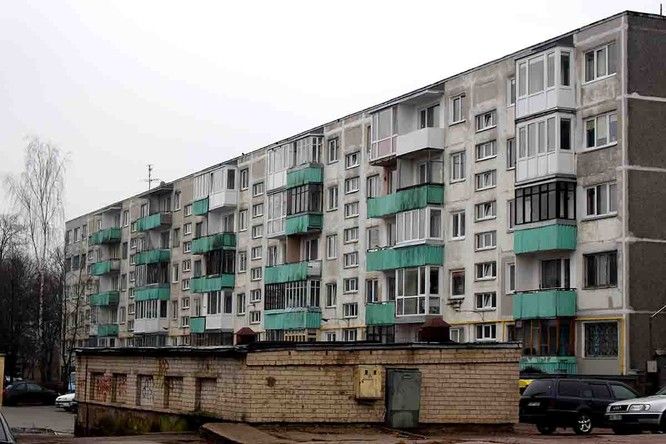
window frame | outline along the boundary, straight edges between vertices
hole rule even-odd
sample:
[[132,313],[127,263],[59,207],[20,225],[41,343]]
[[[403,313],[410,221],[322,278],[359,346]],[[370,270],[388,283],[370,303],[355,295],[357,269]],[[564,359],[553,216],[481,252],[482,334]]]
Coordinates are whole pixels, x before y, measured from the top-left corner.
[[[592,220],[601,218],[617,216],[618,212],[617,206],[617,182],[611,181],[590,186],[584,188],[585,210],[585,215],[583,220]],[[604,213],[599,213],[599,203],[600,189],[605,189],[605,197],[606,195],[605,203],[607,211]],[[588,195],[591,191],[595,194],[593,199],[594,209],[594,213],[589,213],[589,200]],[[611,193],[612,187],[614,190],[612,194]],[[613,210],[610,209],[614,206]],[[613,195],[615,198],[613,201]]]
[[[450,163],[451,165],[449,173],[450,175],[450,183],[462,182],[466,180],[466,151],[462,150],[450,154]],[[460,162],[456,165],[456,158],[461,158]],[[456,173],[461,174],[461,177],[456,177]]]
[[[618,57],[617,44],[615,41],[611,41],[584,52],[582,60],[583,64],[582,70],[583,78],[582,84],[585,85],[604,79],[611,77],[617,74],[617,60],[615,60],[614,67],[615,71],[611,73],[609,71],[610,49],[612,45],[614,48],[614,56]],[[605,50],[605,65],[606,75],[598,75],[598,52]],[[589,80],[587,77],[587,59],[589,53],[593,53],[593,71],[592,76]]]
[[[584,119],[583,129],[584,133],[583,140],[584,140],[583,149],[584,152],[611,147],[618,144],[618,135],[619,125],[617,111],[611,111]],[[597,145],[598,137],[599,119],[605,119],[606,134],[607,142],[604,144]],[[588,146],[588,123],[593,122],[594,126],[593,130],[594,132],[594,146]],[[611,140],[611,123],[614,116],[615,128],[615,139]]]
[[[497,127],[497,115],[496,108],[488,111],[475,115],[475,132],[477,133],[485,131]],[[485,124],[488,117],[490,120],[490,124],[486,126],[480,126]]]
[[[450,111],[449,116],[449,125],[453,125],[465,122],[464,109],[464,103],[465,93],[460,94],[456,95],[449,98],[449,107]],[[456,105],[458,107],[459,118],[455,120],[456,114]],[[458,105],[455,104],[458,100]]]

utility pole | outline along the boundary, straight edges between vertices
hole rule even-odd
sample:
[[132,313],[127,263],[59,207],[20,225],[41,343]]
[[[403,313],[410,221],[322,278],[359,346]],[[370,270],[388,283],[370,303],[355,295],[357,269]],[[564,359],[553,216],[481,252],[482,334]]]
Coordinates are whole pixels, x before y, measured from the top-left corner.
[[148,172],[148,177],[147,179],[143,179],[143,181],[148,183],[148,190],[150,190],[153,182],[157,182],[161,179],[157,178],[153,178],[152,176],[153,164],[147,164]]

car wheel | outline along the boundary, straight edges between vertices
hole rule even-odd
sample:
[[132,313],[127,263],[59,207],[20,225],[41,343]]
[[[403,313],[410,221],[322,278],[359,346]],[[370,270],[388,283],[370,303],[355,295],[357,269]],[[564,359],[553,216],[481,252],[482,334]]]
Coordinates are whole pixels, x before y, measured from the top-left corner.
[[589,434],[592,430],[593,426],[592,422],[592,418],[590,416],[587,412],[582,412],[577,415],[577,417],[573,427],[575,433],[580,435],[585,434]]
[[553,434],[556,429],[557,428],[553,425],[548,423],[540,423],[536,425],[537,429],[541,434],[545,435],[549,435]]

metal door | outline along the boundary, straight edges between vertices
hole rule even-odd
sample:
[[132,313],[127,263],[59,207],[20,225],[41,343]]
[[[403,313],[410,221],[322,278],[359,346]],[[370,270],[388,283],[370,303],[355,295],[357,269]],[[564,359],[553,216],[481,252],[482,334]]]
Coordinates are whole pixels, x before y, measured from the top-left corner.
[[414,428],[418,426],[419,420],[421,379],[421,374],[419,370],[415,369],[387,369],[386,390],[386,421],[389,426],[395,428]]

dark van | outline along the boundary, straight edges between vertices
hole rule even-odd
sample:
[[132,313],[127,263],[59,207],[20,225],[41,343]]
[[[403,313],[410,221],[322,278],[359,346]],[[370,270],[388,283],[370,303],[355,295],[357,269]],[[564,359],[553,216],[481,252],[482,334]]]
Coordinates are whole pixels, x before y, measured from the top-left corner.
[[526,389],[521,397],[519,413],[521,423],[535,424],[541,434],[552,434],[559,427],[572,427],[576,434],[587,434],[591,432],[593,427],[605,425],[604,417],[608,404],[615,401],[634,398],[639,396],[633,389],[624,384],[613,381],[564,378],[560,379],[536,379]]

